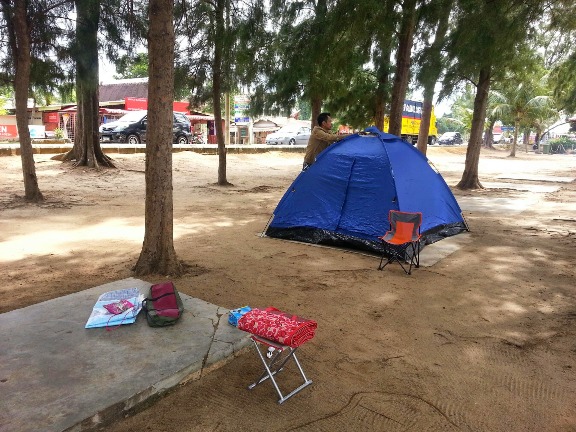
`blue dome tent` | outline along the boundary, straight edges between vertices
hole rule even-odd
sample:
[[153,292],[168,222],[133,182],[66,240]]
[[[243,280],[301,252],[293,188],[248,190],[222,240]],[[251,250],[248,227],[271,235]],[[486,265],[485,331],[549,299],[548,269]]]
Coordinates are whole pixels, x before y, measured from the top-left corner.
[[414,147],[396,136],[380,132],[376,127],[370,127],[362,134],[352,135],[330,146],[318,156],[316,162],[305,171],[301,172],[286,192],[278,204],[264,234],[270,237],[357,249],[378,253],[384,252],[379,238],[389,229],[388,215],[390,210],[421,212],[423,216],[421,231],[423,235],[423,244],[428,244],[462,232],[468,229],[457,201],[443,178],[429,163],[426,157]]

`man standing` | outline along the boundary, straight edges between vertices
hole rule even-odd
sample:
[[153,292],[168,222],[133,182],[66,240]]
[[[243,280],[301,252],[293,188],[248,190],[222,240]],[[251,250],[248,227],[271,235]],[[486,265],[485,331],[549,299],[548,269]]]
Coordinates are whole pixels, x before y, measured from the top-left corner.
[[318,126],[315,126],[312,131],[308,142],[302,170],[306,169],[315,162],[317,155],[332,144],[348,136],[348,134],[344,135],[339,135],[332,133],[332,119],[330,113],[321,113],[317,119]]

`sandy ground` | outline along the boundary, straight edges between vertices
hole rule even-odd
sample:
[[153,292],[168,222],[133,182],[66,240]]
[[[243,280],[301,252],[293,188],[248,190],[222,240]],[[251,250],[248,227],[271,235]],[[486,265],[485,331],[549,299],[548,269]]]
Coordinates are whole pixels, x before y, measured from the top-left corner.
[[[228,155],[228,179],[234,187],[216,187],[217,157],[186,152],[174,154],[175,247],[180,259],[191,265],[190,273],[174,281],[184,293],[227,308],[272,306],[318,320],[319,328],[316,337],[300,349],[300,359],[314,384],[281,406],[269,383],[250,391],[246,389],[262,368],[253,352],[247,352],[220,369],[176,389],[149,408],[110,427],[108,431],[509,431],[576,431],[576,294],[575,290],[576,184],[560,181],[576,175],[575,155],[538,155],[521,152],[512,160],[505,151],[483,151],[480,164],[481,180],[497,188],[464,192],[453,189],[471,229],[471,241],[436,265],[416,269],[407,277],[398,265],[377,272],[377,257],[259,237],[282,194],[300,170],[302,155],[277,152],[255,155]],[[48,200],[42,205],[22,204],[23,186],[19,157],[0,157],[1,182],[0,203],[0,313],[130,276],[142,246],[144,211],[144,155],[112,155],[121,169],[95,172],[50,160],[50,155],[35,156],[40,188]],[[465,148],[435,148],[427,154],[452,188],[463,173]],[[287,369],[279,383],[291,385],[296,377]],[[145,278],[153,283],[165,279],[158,275]],[[538,181],[520,179],[538,176]]]

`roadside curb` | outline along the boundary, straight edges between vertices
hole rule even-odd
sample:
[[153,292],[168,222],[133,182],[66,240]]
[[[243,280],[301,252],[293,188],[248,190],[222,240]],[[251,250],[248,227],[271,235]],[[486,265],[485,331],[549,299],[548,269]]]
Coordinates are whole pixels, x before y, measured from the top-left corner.
[[[285,146],[254,144],[247,144],[243,145],[232,145],[226,146],[227,153],[238,154],[251,154],[264,153],[276,151],[300,153],[304,153],[306,148],[304,145]],[[132,145],[122,144],[100,144],[104,153],[133,154],[146,152],[146,148],[145,144]],[[173,152],[189,151],[197,153],[212,155],[218,154],[218,147],[214,144],[203,145],[187,144],[183,145],[173,144]],[[72,144],[32,144],[33,154],[58,154],[67,152],[72,148]],[[21,154],[19,143],[11,144],[0,144],[0,156],[17,156]]]

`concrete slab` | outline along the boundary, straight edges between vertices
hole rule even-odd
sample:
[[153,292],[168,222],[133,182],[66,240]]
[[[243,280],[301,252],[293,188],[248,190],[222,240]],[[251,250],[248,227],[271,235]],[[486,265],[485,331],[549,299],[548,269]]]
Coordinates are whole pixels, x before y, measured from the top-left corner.
[[498,182],[484,182],[483,180],[482,184],[485,188],[492,189],[505,189],[523,191],[527,191],[537,193],[550,193],[558,191],[560,188],[560,186],[552,185],[530,184],[526,184]]
[[496,177],[498,179],[528,180],[531,181],[554,182],[565,183],[569,183],[575,180],[575,177],[564,177],[552,175],[525,174],[503,174]]
[[99,295],[108,291],[137,287],[142,294],[147,294],[150,283],[138,279],[128,278],[0,315],[0,395],[0,431],[85,431],[101,426],[140,404],[151,400],[180,383],[199,378],[204,374],[228,362],[250,343],[247,333],[238,330],[227,323],[228,310],[183,294],[185,312],[176,326],[165,328],[150,328],[142,312],[134,324],[121,326],[110,331],[104,328],[84,329],[86,322]]
[[472,242],[472,237],[470,233],[466,232],[447,238],[427,246],[422,249],[420,253],[420,267],[431,267],[450,255],[460,249],[465,245]]
[[522,212],[538,203],[538,197],[533,195],[520,195],[499,198],[495,197],[481,196],[466,196],[458,197],[458,203],[462,211],[492,213],[499,213],[508,215],[521,213]]

